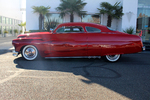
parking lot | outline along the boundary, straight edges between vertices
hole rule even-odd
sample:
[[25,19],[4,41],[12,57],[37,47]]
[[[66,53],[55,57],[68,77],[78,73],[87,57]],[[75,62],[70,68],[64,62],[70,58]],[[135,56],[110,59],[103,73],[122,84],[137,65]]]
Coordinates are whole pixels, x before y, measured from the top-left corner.
[[33,61],[28,61],[24,60],[21,56],[17,57],[13,57],[11,52],[1,52],[0,55],[0,100],[25,100],[29,99],[36,100],[43,100],[47,99],[54,100],[66,99],[71,100],[77,100],[81,99],[90,100],[96,100],[109,99],[118,100],[120,99],[127,100],[131,99],[136,100],[150,100],[150,78],[149,80],[150,74],[150,53],[148,52],[141,53],[135,54],[131,54],[123,55],[119,62],[115,63],[104,62],[103,60],[99,59],[41,59]]

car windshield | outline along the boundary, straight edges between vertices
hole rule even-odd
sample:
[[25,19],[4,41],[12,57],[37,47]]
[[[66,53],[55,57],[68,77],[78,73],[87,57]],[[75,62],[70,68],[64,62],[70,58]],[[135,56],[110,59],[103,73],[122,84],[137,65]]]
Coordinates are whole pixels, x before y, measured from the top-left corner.
[[54,27],[52,31],[54,31],[57,27],[58,26]]

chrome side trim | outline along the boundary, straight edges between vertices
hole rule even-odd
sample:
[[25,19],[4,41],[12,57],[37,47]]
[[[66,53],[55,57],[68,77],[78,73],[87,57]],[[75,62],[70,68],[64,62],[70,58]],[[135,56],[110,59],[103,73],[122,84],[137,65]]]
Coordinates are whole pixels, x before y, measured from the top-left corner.
[[16,57],[18,56],[19,52],[16,52],[15,50],[11,51],[14,53],[12,55]]
[[77,57],[45,57],[45,59],[52,59],[50,58],[54,59],[57,58],[55,59],[60,58],[90,58],[88,59],[93,58],[99,58],[100,60],[101,56],[79,56]]

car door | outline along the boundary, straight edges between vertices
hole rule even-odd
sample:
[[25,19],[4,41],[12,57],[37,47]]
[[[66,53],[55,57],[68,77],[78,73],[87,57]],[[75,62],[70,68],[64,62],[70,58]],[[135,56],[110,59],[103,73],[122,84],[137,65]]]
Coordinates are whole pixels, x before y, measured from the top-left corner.
[[87,49],[89,57],[90,56],[96,56],[101,55],[101,32],[100,34],[101,30],[99,29],[94,27],[86,26],[85,29],[86,27],[87,34],[88,40],[87,38],[88,44]]
[[121,38],[123,34],[112,34],[111,32],[111,34],[104,32],[102,34],[101,30],[93,27],[86,27],[88,39],[88,55],[93,56],[100,56],[107,55],[112,54],[110,55],[116,54],[120,54],[124,53],[124,49],[125,50],[123,45],[126,45],[126,43],[123,39],[122,41]]
[[85,30],[79,31],[82,29],[80,29],[81,27],[74,26],[73,28],[65,26],[64,26],[60,28],[55,32],[57,33],[51,34],[49,45],[50,49],[50,52],[51,50],[50,56],[57,57],[63,57],[80,56],[86,56],[87,54],[87,36],[85,32],[83,31]]

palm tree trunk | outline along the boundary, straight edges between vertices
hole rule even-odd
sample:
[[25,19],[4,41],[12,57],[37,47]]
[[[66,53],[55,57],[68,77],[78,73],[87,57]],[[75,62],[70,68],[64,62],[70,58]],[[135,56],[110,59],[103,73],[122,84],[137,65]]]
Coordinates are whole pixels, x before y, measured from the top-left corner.
[[72,12],[70,15],[70,22],[74,22],[74,16]]
[[109,14],[108,16],[107,25],[109,27],[111,27],[112,18]]
[[81,14],[81,21],[82,23],[82,19],[83,19]]
[[39,19],[39,29],[41,32],[42,28],[42,14],[40,14]]

